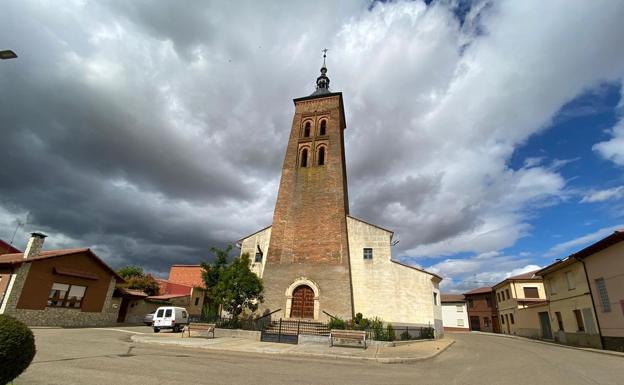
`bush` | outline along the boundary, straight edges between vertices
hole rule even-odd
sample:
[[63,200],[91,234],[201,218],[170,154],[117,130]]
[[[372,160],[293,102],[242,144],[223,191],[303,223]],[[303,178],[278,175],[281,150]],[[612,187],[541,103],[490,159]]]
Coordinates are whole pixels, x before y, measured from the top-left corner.
[[363,317],[362,313],[357,313],[354,319],[351,320],[349,326],[351,329],[358,330],[367,330],[370,326],[370,321],[366,318]]
[[384,327],[383,322],[380,318],[376,317],[371,320],[370,321],[370,328],[372,332],[372,337],[374,340],[381,341],[386,341],[388,337],[386,329]]
[[392,341],[396,340],[396,335],[395,330],[392,324],[388,324],[387,327],[387,339],[388,341]]
[[347,323],[342,319],[338,317],[331,317],[330,322],[329,320],[328,327],[331,329],[343,329],[343,330],[347,328]]
[[26,325],[12,317],[4,315],[0,315],[0,385],[3,385],[8,383],[18,376],[29,366],[33,359],[36,351],[33,333]]
[[421,327],[420,339],[434,339],[435,337],[435,329],[431,327],[423,327],[422,329]]

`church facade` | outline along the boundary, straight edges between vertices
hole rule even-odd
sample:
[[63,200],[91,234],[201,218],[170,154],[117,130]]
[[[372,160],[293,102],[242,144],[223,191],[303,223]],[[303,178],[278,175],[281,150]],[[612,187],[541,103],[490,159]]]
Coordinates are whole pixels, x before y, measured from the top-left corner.
[[437,275],[393,260],[391,251],[393,232],[350,216],[349,210],[344,141],[346,125],[342,93],[330,91],[326,67],[323,63],[315,92],[311,95],[294,100],[295,110],[291,131],[284,160],[272,225],[240,240],[241,255],[248,252],[251,258],[251,269],[263,279],[265,300],[259,310],[264,313],[276,311],[277,317],[326,321],[331,315],[350,320],[358,312],[367,317],[377,317],[397,325],[434,326],[438,334],[442,334],[442,315],[439,285],[442,278]]

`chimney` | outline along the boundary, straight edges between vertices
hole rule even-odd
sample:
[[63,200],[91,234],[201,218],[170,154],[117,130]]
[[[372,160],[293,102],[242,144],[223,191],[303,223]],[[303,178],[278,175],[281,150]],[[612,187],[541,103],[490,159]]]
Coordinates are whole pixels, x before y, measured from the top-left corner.
[[35,257],[40,254],[44,241],[47,236],[45,234],[37,232],[33,232],[25,250],[23,254],[23,259],[27,259]]

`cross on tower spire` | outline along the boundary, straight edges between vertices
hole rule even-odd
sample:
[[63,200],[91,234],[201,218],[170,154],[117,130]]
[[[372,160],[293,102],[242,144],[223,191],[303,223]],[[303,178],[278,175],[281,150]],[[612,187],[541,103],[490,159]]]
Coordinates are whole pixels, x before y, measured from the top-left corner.
[[330,93],[329,88],[330,79],[326,76],[327,71],[326,62],[326,54],[328,50],[327,48],[322,49],[323,55],[323,64],[320,70],[321,74],[316,81],[316,91],[311,95],[317,95],[321,94]]

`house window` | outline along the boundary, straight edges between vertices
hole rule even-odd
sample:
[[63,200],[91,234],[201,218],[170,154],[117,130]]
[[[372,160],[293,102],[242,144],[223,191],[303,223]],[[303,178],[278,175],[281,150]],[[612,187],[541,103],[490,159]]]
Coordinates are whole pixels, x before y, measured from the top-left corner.
[[318,152],[318,158],[317,156],[319,166],[323,166],[325,163],[325,147],[320,147],[319,151]]
[[300,166],[301,167],[307,167],[308,154],[308,150],[304,148],[301,153]]
[[320,124],[319,135],[321,136],[326,135],[326,120],[322,120]]
[[582,332],[586,331],[585,330],[584,324],[581,312],[581,310],[576,309],[572,311],[574,313],[577,324],[578,331]]
[[507,289],[505,290],[506,294],[506,298],[509,299],[510,299],[510,294],[509,289]]
[[373,258],[373,249],[371,248],[363,248],[363,259],[366,260],[372,260]]
[[561,314],[560,312],[555,312],[556,317],[558,326],[558,330],[563,331],[564,331],[564,327]]
[[501,323],[504,324],[505,324],[505,319],[504,315],[501,315]]
[[488,308],[491,308],[492,306],[492,304],[491,297],[487,296],[489,297],[486,297],[486,303]]
[[497,300],[500,304],[501,300],[500,292],[497,292]]
[[262,262],[262,253],[260,252],[256,252],[255,257],[255,262],[258,263]]
[[437,305],[437,294],[435,291],[433,294],[433,304],[436,305]]
[[511,324],[515,324],[514,317],[514,315],[513,314],[509,314],[510,318]]
[[463,313],[463,306],[461,305],[456,305],[456,311],[461,313],[462,311]]
[[473,299],[469,299],[468,302],[468,304],[469,308],[473,308],[474,307],[474,303]]
[[524,287],[523,289],[525,298],[539,298],[539,294],[538,289],[537,287]]
[[195,300],[194,305],[197,306],[198,306],[199,302],[199,297],[196,297]]
[[53,283],[46,306],[53,307],[81,308],[86,288],[85,286],[72,285],[59,283]]
[[598,290],[599,297],[603,312],[610,312],[610,305],[609,298],[605,282],[603,278],[600,278],[595,280],[596,286]]
[[565,273],[566,280],[567,282],[568,290],[572,290],[575,289],[575,283],[573,273],[572,271],[569,271]]
[[464,320],[462,319],[457,319],[457,326],[459,327],[463,327],[464,325]]
[[549,290],[550,290],[550,294],[553,295],[557,294],[555,282],[551,279],[550,279],[546,282],[548,282]]
[[311,124],[309,121],[305,123],[304,131],[304,135],[303,136],[307,138],[308,137],[310,137],[311,129]]
[[489,327],[490,325],[490,321],[488,317],[484,317],[484,325],[485,327]]

